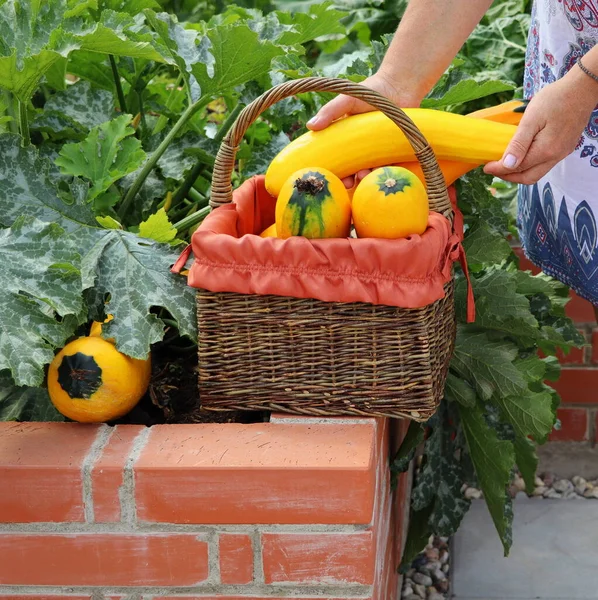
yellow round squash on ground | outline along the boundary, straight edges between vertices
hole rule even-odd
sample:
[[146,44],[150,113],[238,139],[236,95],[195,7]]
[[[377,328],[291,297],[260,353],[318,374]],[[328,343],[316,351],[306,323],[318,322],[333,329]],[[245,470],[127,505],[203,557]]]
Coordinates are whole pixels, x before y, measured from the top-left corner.
[[352,205],[353,221],[358,237],[382,238],[391,239],[401,238],[416,234],[421,234],[426,230],[429,212],[429,204],[426,189],[416,174],[402,167],[391,166],[377,169],[368,174],[358,185],[353,196]]
[[344,237],[348,237],[350,233],[351,217],[351,202],[346,188],[340,179],[325,169],[311,167],[296,171],[285,182],[277,198],[275,214],[276,218],[275,226],[278,237],[285,239],[292,236],[303,236],[310,239]]
[[[102,337],[102,325],[109,322],[113,320],[113,315],[108,313],[107,317],[103,323],[95,321],[91,324],[89,335],[91,337]],[[108,341],[112,343],[116,343],[115,342],[114,338],[107,338],[107,342]]]
[[120,353],[113,344],[99,337],[81,337],[67,344],[55,357],[49,367],[47,382],[50,399],[59,412],[70,419],[81,422],[107,422],[124,416],[137,404],[148,388],[151,372],[151,362],[149,357],[145,360],[137,360]]

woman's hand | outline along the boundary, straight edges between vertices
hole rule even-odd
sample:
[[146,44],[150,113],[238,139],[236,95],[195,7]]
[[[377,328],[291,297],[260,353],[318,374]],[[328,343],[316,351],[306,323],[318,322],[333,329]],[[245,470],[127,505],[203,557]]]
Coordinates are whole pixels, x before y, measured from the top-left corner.
[[593,81],[576,66],[566,76],[542,89],[529,103],[520,124],[501,161],[490,162],[484,167],[485,172],[510,182],[524,184],[534,184],[551,170],[555,165],[574,151],[598,101],[598,84]]
[[[377,110],[368,104],[351,96],[339,95],[322,107],[316,115],[307,123],[307,127],[314,131],[325,129],[334,121],[346,115],[352,115]],[[363,85],[378,92],[402,108],[419,106],[421,99],[414,94],[400,89],[381,69],[374,75],[363,81]],[[356,181],[363,179],[371,170],[365,169],[352,176],[348,177],[343,180],[346,187],[350,189],[355,185]]]
[[[307,127],[314,131],[325,129],[334,121],[346,115],[352,115],[377,110],[365,102],[346,95],[339,95],[322,107],[316,115],[307,122]],[[402,90],[381,70],[361,83],[363,85],[378,92],[402,108],[419,106],[421,98]]]

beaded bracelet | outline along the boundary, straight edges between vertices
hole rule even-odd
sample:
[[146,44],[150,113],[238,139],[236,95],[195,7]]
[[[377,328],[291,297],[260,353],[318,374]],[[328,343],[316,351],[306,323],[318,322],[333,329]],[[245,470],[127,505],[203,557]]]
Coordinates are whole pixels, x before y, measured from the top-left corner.
[[593,73],[584,66],[581,61],[581,57],[577,60],[577,64],[581,70],[595,81],[598,82],[598,75],[597,75]]

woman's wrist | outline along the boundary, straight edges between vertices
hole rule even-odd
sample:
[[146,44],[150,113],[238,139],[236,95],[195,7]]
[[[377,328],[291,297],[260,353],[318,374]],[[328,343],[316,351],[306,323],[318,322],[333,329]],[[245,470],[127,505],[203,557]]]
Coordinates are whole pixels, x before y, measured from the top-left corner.
[[577,64],[569,71],[565,77],[570,81],[575,91],[579,101],[586,103],[594,107],[598,104],[598,47],[591,50],[578,60]]
[[399,68],[394,68],[390,65],[385,65],[383,62],[375,76],[383,80],[395,93],[396,99],[401,101],[406,106],[419,106],[421,102],[427,93],[420,79],[416,74],[412,75]]
[[[569,70],[563,79],[569,84],[571,94],[571,100],[577,104],[582,106],[586,106],[591,112],[598,103],[598,82],[584,71],[578,63]],[[598,73],[590,70],[586,65],[582,58],[582,66],[592,73]]]

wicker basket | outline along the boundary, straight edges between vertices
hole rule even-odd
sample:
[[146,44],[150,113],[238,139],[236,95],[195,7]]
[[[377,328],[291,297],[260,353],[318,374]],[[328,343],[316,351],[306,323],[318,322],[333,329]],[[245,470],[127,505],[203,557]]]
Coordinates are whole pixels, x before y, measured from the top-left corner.
[[[197,309],[199,329],[199,386],[202,408],[212,411],[247,410],[269,410],[308,415],[329,416],[342,415],[400,417],[424,422],[433,414],[442,397],[455,336],[455,321],[453,295],[454,283],[452,279],[445,287],[445,297],[423,308],[409,309],[355,302],[345,303],[277,296],[268,296],[198,290]],[[244,109],[224,140],[217,157],[213,176],[211,206],[215,207],[232,201],[231,179],[236,152],[246,130],[260,114],[281,99],[300,93],[317,91],[347,94],[363,100],[383,112],[401,129],[412,145],[425,175],[431,209],[453,220],[453,212],[445,183],[434,154],[420,131],[401,109],[377,93],[363,86],[342,80],[323,78],[307,78],[275,86]]]

